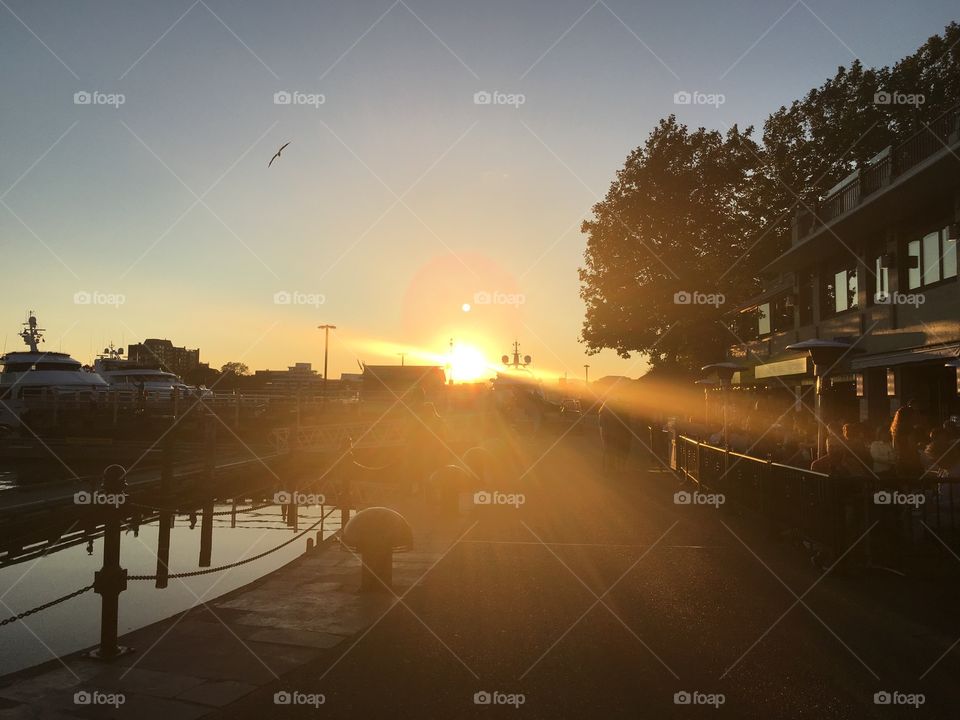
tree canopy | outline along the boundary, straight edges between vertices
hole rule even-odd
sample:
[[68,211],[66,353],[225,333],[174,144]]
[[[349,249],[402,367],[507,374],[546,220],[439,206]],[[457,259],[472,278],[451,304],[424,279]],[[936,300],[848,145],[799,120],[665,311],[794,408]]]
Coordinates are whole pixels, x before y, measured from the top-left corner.
[[[857,60],[789,106],[780,107],[766,119],[760,140],[754,138],[753,129],[691,130],[670,116],[661,120],[642,145],[631,152],[606,193],[582,228],[588,239],[579,278],[586,310],[581,339],[590,354],[609,347],[625,358],[636,352],[646,355],[653,366],[692,368],[721,358],[740,330],[728,312],[760,290],[760,270],[789,245],[790,220],[798,207],[809,207],[825,192],[888,145],[899,143],[960,103],[960,25],[952,23],[917,50],[891,67],[865,68]],[[887,101],[895,95],[923,98],[915,102]]]

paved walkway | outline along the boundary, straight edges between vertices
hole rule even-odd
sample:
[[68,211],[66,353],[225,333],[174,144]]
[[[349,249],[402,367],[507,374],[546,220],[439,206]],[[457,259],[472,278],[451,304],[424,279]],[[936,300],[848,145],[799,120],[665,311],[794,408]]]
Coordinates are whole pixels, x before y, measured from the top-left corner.
[[[77,658],[15,677],[0,690],[0,717],[264,718],[268,717],[409,718],[530,717],[713,717],[824,718],[955,717],[960,648],[950,648],[960,635],[956,582],[930,588],[891,574],[868,571],[824,576],[787,543],[775,542],[726,510],[672,504],[673,476],[637,470],[617,481],[599,477],[593,438],[567,439],[545,454],[548,440],[527,448],[528,462],[544,457],[520,486],[501,489],[525,494],[522,506],[478,507],[454,520],[436,520],[413,504],[402,509],[415,528],[416,552],[396,556],[395,595],[358,595],[359,560],[330,546],[307,555],[250,586],[123,639],[138,650],[110,667]],[[74,705],[77,689],[125,693],[121,709]],[[925,693],[920,709],[875,705],[875,692]],[[674,702],[677,692],[722,705],[694,707]],[[515,706],[491,707],[484,695]]]

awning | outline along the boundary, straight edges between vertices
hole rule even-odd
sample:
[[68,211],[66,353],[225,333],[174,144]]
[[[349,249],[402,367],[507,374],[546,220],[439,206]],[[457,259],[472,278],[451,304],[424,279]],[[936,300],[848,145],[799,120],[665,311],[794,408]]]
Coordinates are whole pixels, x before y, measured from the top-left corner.
[[851,367],[856,370],[879,367],[890,367],[902,364],[930,361],[945,360],[955,357],[960,353],[960,342],[906,349],[892,352],[874,354],[856,358],[851,361]]
[[804,356],[794,358],[755,366],[754,370],[756,379],[802,374],[806,374],[809,369],[809,358]]

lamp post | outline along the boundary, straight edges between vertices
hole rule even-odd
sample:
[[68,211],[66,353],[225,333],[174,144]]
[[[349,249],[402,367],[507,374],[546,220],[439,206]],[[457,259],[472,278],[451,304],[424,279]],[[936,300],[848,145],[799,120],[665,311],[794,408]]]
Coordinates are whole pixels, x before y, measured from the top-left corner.
[[816,402],[815,409],[817,424],[817,456],[821,457],[825,450],[826,437],[823,407],[823,397],[825,382],[833,368],[846,353],[863,351],[854,347],[851,343],[832,340],[816,339],[810,339],[789,345],[784,349],[791,351],[808,353],[814,364],[814,373],[816,380]]
[[325,404],[327,400],[328,378],[328,355],[329,333],[330,329],[336,329],[336,326],[331,324],[325,324],[317,327],[325,332],[324,350],[323,383],[322,387],[323,397],[323,401]]
[[590,365],[588,364],[584,364],[585,374],[585,384],[589,386],[589,371]]

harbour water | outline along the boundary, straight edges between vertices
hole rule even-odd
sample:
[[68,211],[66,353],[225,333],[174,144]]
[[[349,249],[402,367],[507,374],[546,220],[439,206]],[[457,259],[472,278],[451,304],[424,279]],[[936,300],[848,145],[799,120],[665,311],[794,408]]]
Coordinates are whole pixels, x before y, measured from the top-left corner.
[[[186,578],[171,578],[164,589],[155,588],[155,581],[131,581],[120,597],[119,630],[122,634],[160,620],[234,590],[286,564],[303,553],[307,537],[315,537],[315,532],[252,562],[218,572]],[[0,675],[14,672],[96,644],[99,637],[100,597],[91,591],[23,620],[0,627]],[[94,572],[102,566],[102,536],[31,559],[0,567],[0,616],[7,618],[92,583]],[[271,505],[237,513],[233,528],[229,504],[215,504],[214,516],[211,567],[223,566],[275,548],[320,520],[321,512],[330,513],[323,522],[324,539],[339,529],[339,512],[330,512],[331,506],[299,507],[298,530],[286,524],[281,506]],[[156,574],[159,521],[154,518],[135,527],[124,527],[121,544],[121,564],[131,576]],[[201,525],[199,514],[178,513],[170,537],[169,573],[199,570]]]

